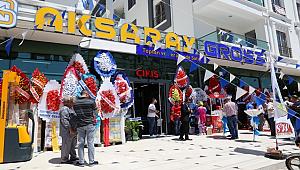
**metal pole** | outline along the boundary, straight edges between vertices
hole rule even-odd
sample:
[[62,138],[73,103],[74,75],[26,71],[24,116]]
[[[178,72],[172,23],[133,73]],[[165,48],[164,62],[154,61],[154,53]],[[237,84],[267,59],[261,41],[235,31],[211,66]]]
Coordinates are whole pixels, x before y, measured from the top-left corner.
[[162,117],[161,110],[161,101],[162,103],[161,98],[161,93],[160,95],[161,91],[160,87],[161,89],[161,85],[159,82],[158,86],[159,84],[159,102],[160,100],[159,104],[160,112],[159,111],[160,115],[160,123],[161,127],[160,125],[161,136],[162,134],[162,121],[161,118],[162,120],[161,115]]
[[[135,119],[136,114],[135,107],[135,103],[134,101],[133,108],[133,116]],[[133,92],[135,90],[134,83],[132,83]]]

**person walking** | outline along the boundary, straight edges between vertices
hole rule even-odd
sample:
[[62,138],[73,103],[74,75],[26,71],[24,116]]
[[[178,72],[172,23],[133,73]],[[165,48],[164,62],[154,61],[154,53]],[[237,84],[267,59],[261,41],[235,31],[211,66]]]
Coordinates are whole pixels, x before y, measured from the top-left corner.
[[[181,110],[181,115],[180,119],[181,123],[180,132],[180,136],[179,140],[185,141],[186,140],[192,140],[190,139],[189,138],[189,119],[191,112],[191,110],[188,105],[188,100],[186,100],[186,101],[182,103]],[[186,138],[183,138],[184,137]]]
[[59,112],[60,118],[60,136],[62,137],[61,154],[61,162],[62,164],[67,163],[72,163],[77,160],[78,160],[75,149],[77,142],[76,121],[75,119],[76,115],[73,109],[74,102],[74,98],[71,96],[67,96],[63,98],[63,106],[60,108]]
[[275,122],[274,118],[275,114],[274,108],[273,101],[271,98],[267,98],[267,111],[269,122],[268,121],[270,128],[271,132],[271,136],[275,137],[276,134],[275,129]]
[[174,132],[175,136],[178,136],[180,132],[180,121],[181,111],[181,107],[178,101],[177,102],[176,100],[175,105],[172,106],[171,111],[171,121],[173,122],[174,126]]
[[154,137],[156,137],[157,133],[157,129],[156,118],[157,117],[159,116],[157,115],[159,112],[156,108],[155,104],[157,104],[157,100],[154,98],[153,97],[152,101],[148,107],[148,111],[147,118],[149,126],[149,133],[151,138]]
[[204,105],[202,101],[200,101],[199,104],[198,111],[199,115],[198,120],[199,132],[200,136],[202,134],[206,134],[206,115],[207,109],[202,105]]
[[91,99],[89,94],[86,90],[82,90],[81,97],[78,98],[74,106],[74,110],[77,116],[77,127],[79,142],[78,149],[79,161],[75,164],[80,167],[84,166],[85,162],[84,157],[84,150],[85,140],[87,137],[88,154],[89,162],[89,166],[97,165],[99,161],[95,161],[94,158],[95,153],[94,144],[95,125],[96,111],[96,106],[95,101]]
[[189,121],[190,125],[190,127],[193,127],[194,129],[194,131],[191,131],[191,134],[198,134],[199,132],[198,125],[198,121],[200,121],[196,118],[199,117],[198,114],[198,107],[193,101],[191,98],[188,98],[188,107],[190,108],[191,112],[190,121],[189,119],[190,123]]
[[229,132],[230,130],[231,138],[229,139],[238,139],[238,120],[237,116],[238,108],[236,104],[237,103],[232,102],[230,97],[228,97],[224,100],[225,106],[224,104],[223,112],[225,113],[228,120]]

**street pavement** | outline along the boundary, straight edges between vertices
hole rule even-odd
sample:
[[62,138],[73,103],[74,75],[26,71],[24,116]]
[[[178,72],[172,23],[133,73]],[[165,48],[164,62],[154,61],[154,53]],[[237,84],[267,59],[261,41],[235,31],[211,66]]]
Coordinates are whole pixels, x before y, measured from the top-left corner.
[[[101,164],[92,167],[84,166],[88,169],[115,170],[153,170],[157,169],[164,170],[197,170],[201,169],[206,170],[216,169],[217,170],[221,169],[228,170],[232,169],[237,170],[237,169],[252,170],[256,169],[265,170],[277,170],[285,169],[284,160],[274,160],[263,157],[268,147],[275,147],[275,139],[270,138],[266,132],[260,136],[256,137],[256,142],[252,141],[253,134],[249,131],[239,131],[240,135],[238,140],[228,140],[221,134],[215,134],[211,136],[197,136],[191,135],[192,141],[178,141],[176,136],[166,136],[155,138],[148,138],[134,142],[128,142],[124,145],[118,145],[107,147],[96,147],[95,159]],[[71,170],[84,169],[81,167],[77,167],[73,165],[64,164],[60,164],[60,153],[55,153],[48,151],[35,154],[33,159],[27,162],[6,164],[0,164],[0,170]],[[292,141],[279,139],[279,149],[285,153],[283,154],[297,153],[299,150]],[[87,159],[87,152],[85,156]]]

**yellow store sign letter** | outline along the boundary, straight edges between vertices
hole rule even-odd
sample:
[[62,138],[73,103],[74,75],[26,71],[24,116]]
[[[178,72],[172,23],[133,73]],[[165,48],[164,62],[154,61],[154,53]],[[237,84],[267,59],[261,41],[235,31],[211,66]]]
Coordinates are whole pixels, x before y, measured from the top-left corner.
[[7,28],[11,28],[15,27],[17,22],[17,18],[18,4],[16,0],[3,0],[1,1],[0,2],[0,7],[1,5],[0,12],[0,27]]
[[45,18],[47,14],[50,14],[56,17],[55,18],[53,25],[55,27],[55,31],[58,32],[63,32],[63,21],[61,13],[57,10],[53,8],[49,7],[44,7],[46,8],[42,8],[37,11],[35,20],[35,24],[37,27],[37,29],[43,29],[45,23],[53,19],[53,17],[49,18]]

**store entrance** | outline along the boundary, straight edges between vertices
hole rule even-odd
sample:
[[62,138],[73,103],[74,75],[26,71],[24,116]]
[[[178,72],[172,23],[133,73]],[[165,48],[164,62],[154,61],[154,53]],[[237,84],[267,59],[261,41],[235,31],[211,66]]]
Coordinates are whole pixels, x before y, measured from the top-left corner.
[[161,100],[159,94],[160,90],[159,88],[159,84],[152,84],[138,83],[134,83],[134,90],[135,100],[134,109],[135,109],[134,113],[135,117],[141,117],[144,127],[143,133],[144,135],[148,134],[148,124],[147,119],[148,107],[151,102],[152,102],[152,98],[153,98],[157,99],[158,103],[156,105],[157,110],[161,110],[160,109]]

